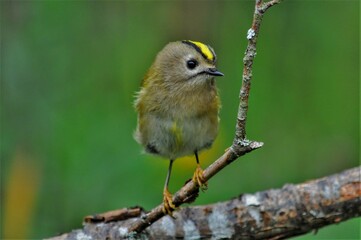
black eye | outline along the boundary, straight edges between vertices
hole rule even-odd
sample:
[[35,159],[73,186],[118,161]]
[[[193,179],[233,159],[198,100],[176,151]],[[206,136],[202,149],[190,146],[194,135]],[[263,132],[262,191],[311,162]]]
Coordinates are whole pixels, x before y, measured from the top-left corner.
[[198,63],[196,60],[192,59],[193,60],[189,60],[188,59],[187,64],[188,69],[193,69],[197,67]]

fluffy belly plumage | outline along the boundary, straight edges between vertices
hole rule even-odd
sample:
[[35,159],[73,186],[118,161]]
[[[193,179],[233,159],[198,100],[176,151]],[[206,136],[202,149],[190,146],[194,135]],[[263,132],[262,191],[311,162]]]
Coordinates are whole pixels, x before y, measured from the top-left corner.
[[[147,152],[161,156],[170,159],[175,159],[182,156],[191,155],[196,151],[211,147],[212,144],[218,133],[218,117],[216,113],[215,115],[209,115],[205,116],[179,119],[165,118],[161,118],[158,116],[147,116],[148,121],[143,124],[139,124],[136,134],[136,138],[140,143],[144,145]],[[145,132],[148,134],[140,134]]]

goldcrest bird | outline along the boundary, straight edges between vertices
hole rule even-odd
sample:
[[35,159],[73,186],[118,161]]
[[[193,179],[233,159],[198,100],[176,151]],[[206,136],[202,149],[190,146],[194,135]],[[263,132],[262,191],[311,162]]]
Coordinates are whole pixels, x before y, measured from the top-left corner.
[[172,216],[175,207],[172,201],[172,196],[168,190],[173,161],[180,157],[195,154],[197,166],[192,179],[201,189],[207,189],[207,183],[204,179],[198,156],[199,151],[210,147],[217,136],[218,130],[220,102],[215,82],[215,76],[224,76],[216,68],[216,54],[211,47],[200,42],[185,40],[168,43],[158,54],[143,80],[135,103],[135,107],[138,114],[138,123],[134,138],[144,147],[146,152],[166,158],[170,160],[169,166],[163,193],[163,212]]

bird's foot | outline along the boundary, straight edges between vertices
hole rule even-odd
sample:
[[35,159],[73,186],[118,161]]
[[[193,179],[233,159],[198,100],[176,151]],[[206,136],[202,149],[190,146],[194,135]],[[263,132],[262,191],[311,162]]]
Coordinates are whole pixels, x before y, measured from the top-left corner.
[[172,197],[173,197],[171,193],[167,190],[169,189],[164,189],[163,194],[163,210],[164,214],[168,214],[169,216],[173,217],[173,212],[176,208],[177,207],[173,204]]
[[204,191],[208,189],[208,185],[206,180],[204,178],[203,173],[203,169],[199,166],[201,165],[197,165],[197,167],[195,171],[192,179],[194,183],[198,185],[202,191]]

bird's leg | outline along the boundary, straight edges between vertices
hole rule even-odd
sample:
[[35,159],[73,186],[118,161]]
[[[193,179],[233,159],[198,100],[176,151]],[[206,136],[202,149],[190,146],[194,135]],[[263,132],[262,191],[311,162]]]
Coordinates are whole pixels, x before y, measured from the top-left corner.
[[175,160],[170,160],[170,162],[167,175],[165,184],[163,194],[163,212],[173,217],[172,213],[176,208],[172,200],[172,195],[168,190],[168,186],[170,178],[172,167],[173,161]]
[[201,189],[203,191],[207,190],[208,186],[207,182],[204,178],[203,174],[203,170],[200,165],[198,156],[198,152],[196,150],[194,153],[196,158],[197,166],[196,170],[195,171],[192,179],[194,183],[198,185]]

